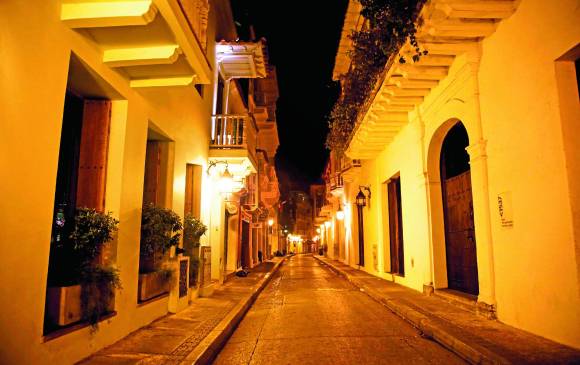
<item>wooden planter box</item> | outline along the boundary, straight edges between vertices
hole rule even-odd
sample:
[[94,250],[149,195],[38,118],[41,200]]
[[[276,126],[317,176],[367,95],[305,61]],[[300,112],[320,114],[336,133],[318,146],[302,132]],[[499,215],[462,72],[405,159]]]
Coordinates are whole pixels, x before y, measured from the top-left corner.
[[60,326],[64,326],[81,321],[81,285],[72,285],[74,286],[58,287],[49,287],[47,294],[47,311],[48,317],[51,322]]
[[139,274],[138,293],[138,300],[141,302],[146,301],[150,299],[165,293],[169,292],[169,282],[162,279],[161,273],[157,272],[152,272],[150,273]]
[[[47,300],[48,301],[47,312],[50,322],[59,326],[66,326],[78,322],[82,320],[81,296],[82,290],[82,286],[80,284],[64,287],[48,287]],[[105,314],[114,312],[115,298],[113,297],[107,305]]]

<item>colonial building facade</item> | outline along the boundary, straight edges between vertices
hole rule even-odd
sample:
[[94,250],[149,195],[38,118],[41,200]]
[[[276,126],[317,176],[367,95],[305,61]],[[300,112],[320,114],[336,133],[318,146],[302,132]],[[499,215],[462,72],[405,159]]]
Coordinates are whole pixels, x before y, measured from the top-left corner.
[[[35,1],[31,2],[5,1],[0,5],[1,69],[0,77],[2,148],[0,165],[6,173],[0,187],[6,194],[1,215],[0,241],[4,249],[1,260],[0,321],[0,364],[74,363],[160,317],[193,304],[195,296],[209,294],[232,271],[259,263],[257,257],[243,261],[241,251],[261,250],[265,259],[277,248],[276,207],[279,194],[273,160],[278,144],[275,113],[277,84],[274,67],[268,65],[265,45],[262,41],[236,42],[237,36],[229,0],[142,0],[134,1]],[[62,308],[67,302],[80,307],[80,291],[55,280],[70,263],[56,254],[80,206],[111,213],[120,223],[112,241],[98,259],[117,270],[122,288],[115,290],[94,331],[78,314]],[[201,242],[199,267],[173,246],[165,255],[165,268],[173,271],[173,284],[159,287],[158,294],[147,295],[158,283],[146,278],[142,240],[143,211],[150,206],[172,210],[181,221],[189,214],[209,227]],[[226,190],[221,187],[226,167],[232,179]],[[242,79],[261,79],[255,82],[235,82]]]
[[[580,51],[579,9],[576,1],[560,1],[548,4],[538,0],[504,1],[455,1],[429,0],[421,10],[422,25],[417,32],[418,44],[429,52],[419,60],[399,63],[400,56],[409,55],[409,45],[405,45],[386,67],[358,120],[344,152],[333,151],[326,172],[328,202],[318,213],[327,255],[375,275],[411,288],[465,303],[475,312],[573,347],[580,348],[580,245],[578,143],[578,128],[572,127],[580,118],[578,79]],[[349,5],[333,76],[338,79],[352,67],[348,56],[350,32],[364,26],[360,4],[353,0]],[[367,199],[360,216],[354,200],[361,194]]]

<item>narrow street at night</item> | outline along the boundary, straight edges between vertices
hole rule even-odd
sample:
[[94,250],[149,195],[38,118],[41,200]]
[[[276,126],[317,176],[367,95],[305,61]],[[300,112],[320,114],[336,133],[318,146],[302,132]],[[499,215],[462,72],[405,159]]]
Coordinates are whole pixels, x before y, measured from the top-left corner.
[[331,271],[310,255],[296,255],[286,261],[264,290],[216,359],[214,364],[385,364],[411,363],[416,364],[460,364],[464,361],[437,344],[420,336],[417,330],[342,278]]
[[339,0],[310,3],[256,0],[0,0],[0,192],[4,192],[0,212],[0,365],[207,365],[268,364],[295,365],[453,364],[580,365],[580,0]]

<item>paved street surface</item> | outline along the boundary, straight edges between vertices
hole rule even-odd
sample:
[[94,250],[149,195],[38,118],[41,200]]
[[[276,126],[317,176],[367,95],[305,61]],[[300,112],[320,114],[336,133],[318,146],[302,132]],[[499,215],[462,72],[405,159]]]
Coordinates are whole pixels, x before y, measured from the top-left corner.
[[130,334],[116,343],[98,352],[80,363],[84,365],[109,365],[113,364],[134,365],[138,364],[165,365],[176,365],[182,362],[185,358],[218,324],[254,287],[274,265],[274,264],[281,259],[277,258],[272,261],[265,262],[252,270],[251,274],[245,278],[234,277],[221,287],[209,298],[197,298],[195,303],[178,314],[168,315]]
[[417,364],[429,363],[438,364],[461,364],[462,360],[430,340],[421,337],[415,329],[384,307],[361,292],[344,279],[325,268],[310,255],[299,255],[293,257],[285,263],[262,293],[216,359],[214,364]]

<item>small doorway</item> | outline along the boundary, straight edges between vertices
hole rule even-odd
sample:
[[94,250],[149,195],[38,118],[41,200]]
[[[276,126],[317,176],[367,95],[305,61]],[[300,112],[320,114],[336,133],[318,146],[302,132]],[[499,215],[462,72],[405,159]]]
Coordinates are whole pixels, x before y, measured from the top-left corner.
[[467,131],[462,123],[458,122],[450,129],[443,142],[440,159],[440,168],[444,214],[445,240],[448,288],[478,296],[479,290],[474,221],[473,214],[473,204],[469,158],[466,148],[469,144]]
[[387,182],[388,195],[389,232],[390,244],[390,255],[391,273],[401,276],[405,275],[404,266],[404,250],[402,216],[401,193],[401,188],[400,177],[394,177]]
[[249,249],[250,237],[250,224],[247,220],[242,220],[242,225],[241,248],[241,265],[243,269],[250,268],[250,253]]

